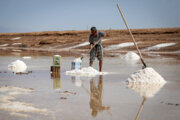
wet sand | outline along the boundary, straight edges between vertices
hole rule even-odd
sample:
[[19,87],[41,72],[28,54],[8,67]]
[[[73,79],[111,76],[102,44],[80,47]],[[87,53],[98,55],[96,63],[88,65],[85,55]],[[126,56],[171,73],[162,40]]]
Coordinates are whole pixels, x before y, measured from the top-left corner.
[[[84,119],[93,120],[117,120],[121,119],[126,120],[130,120],[135,119],[140,107],[142,108],[137,119],[146,120],[176,120],[180,119],[180,81],[180,64],[178,60],[173,58],[167,58],[157,57],[152,59],[147,57],[145,60],[148,66],[152,67],[168,82],[163,86],[160,89],[152,98],[146,97],[146,99],[133,89],[129,88],[125,81],[132,73],[142,68],[142,65],[140,61],[136,63],[124,61],[118,57],[113,58],[109,57],[104,57],[103,71],[110,73],[107,75],[92,77],[87,77],[69,76],[64,73],[71,69],[71,61],[75,59],[72,57],[62,57],[61,72],[60,77],[56,78],[51,78],[50,67],[52,64],[52,57],[45,56],[37,57],[33,57],[30,59],[24,59],[20,57],[10,56],[0,57],[0,101],[1,99],[0,108],[0,115],[2,120],[30,120],[34,119],[49,120],[86,120]],[[7,69],[8,64],[17,59],[23,60],[26,64],[32,73],[19,75],[14,74]],[[84,57],[82,65],[84,67],[88,67],[88,58]],[[98,63],[96,60],[93,67],[98,70]],[[14,98],[12,98],[5,101],[5,96]],[[12,105],[15,105],[16,110],[12,108]],[[7,107],[9,103],[11,106]],[[16,93],[12,92],[16,91]]]

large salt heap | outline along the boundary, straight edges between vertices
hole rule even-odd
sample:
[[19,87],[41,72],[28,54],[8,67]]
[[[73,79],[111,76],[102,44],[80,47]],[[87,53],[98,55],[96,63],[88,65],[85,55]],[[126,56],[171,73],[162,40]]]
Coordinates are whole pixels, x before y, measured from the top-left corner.
[[17,60],[13,62],[8,65],[8,69],[14,72],[15,73],[25,72],[27,68],[26,64],[22,61],[21,60]]
[[148,83],[166,83],[166,82],[163,77],[156,72],[153,68],[147,67],[147,68],[140,70],[130,76],[127,80],[128,83],[141,83],[139,84]]

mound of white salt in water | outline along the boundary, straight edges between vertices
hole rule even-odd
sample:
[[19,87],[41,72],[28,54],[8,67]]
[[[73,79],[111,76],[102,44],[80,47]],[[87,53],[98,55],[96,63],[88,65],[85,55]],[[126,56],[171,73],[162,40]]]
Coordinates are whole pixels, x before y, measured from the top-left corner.
[[108,73],[104,72],[100,72],[95,69],[92,67],[85,67],[81,69],[70,70],[72,71],[66,71],[66,75],[77,76],[84,76],[93,77],[97,75],[103,75]]
[[142,84],[130,83],[129,82],[128,87],[132,89],[138,93],[139,93],[140,96],[148,98],[152,97],[163,87],[165,83],[160,83],[146,84]]
[[25,72],[27,68],[26,64],[22,61],[21,60],[17,60],[13,62],[8,65],[8,69],[16,73]]
[[147,68],[140,70],[130,76],[127,80],[128,83],[137,83],[141,84],[148,83],[148,84],[155,83],[166,83],[166,82],[162,76],[156,72],[153,68],[147,67]]
[[139,60],[140,59],[139,54],[138,56],[135,52],[129,51],[131,52],[126,53],[123,58],[126,60]]

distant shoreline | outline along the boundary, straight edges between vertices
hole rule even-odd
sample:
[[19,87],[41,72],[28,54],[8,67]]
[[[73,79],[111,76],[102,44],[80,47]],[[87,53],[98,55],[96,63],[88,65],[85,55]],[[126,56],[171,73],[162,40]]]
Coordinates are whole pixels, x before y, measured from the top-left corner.
[[[28,55],[48,55],[59,54],[63,56],[73,56],[77,57],[82,55],[80,54],[88,54],[87,52],[89,48],[88,43],[89,36],[90,32],[89,30],[81,30],[79,31],[51,31],[39,32],[17,33],[0,33],[0,51],[1,49],[0,55],[21,55],[19,56]],[[169,44],[173,44],[172,46],[168,46],[156,49],[152,49],[148,51],[143,51],[143,55],[146,57],[150,57],[159,55],[163,56],[174,57],[180,59],[180,28],[151,28],[149,29],[132,29],[132,32],[139,47],[141,51],[142,50],[158,45]],[[103,48],[107,48],[110,46],[115,46],[132,42],[131,38],[127,30],[123,29],[124,30],[113,30],[99,30],[105,32],[110,36],[104,38],[102,39],[107,39],[103,43]],[[129,51],[137,52],[134,46],[125,46],[127,47],[112,49],[105,49],[104,56],[115,57],[125,53]],[[151,53],[153,55],[147,55]]]

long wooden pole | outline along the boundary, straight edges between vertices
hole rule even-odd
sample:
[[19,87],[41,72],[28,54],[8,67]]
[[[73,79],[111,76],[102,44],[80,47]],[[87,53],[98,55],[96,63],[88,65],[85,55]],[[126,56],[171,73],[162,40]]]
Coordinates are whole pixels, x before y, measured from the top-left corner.
[[135,120],[138,120],[139,116],[142,111],[144,104],[146,100],[145,96],[144,98],[143,96],[143,100],[141,104],[137,114]]
[[117,3],[117,7],[122,17],[127,29],[128,29],[129,32],[132,39],[137,50],[140,57],[142,63],[143,63],[145,69],[147,66],[144,61],[141,53],[138,47],[134,38],[130,29],[129,28],[127,23],[121,10],[118,4]]

